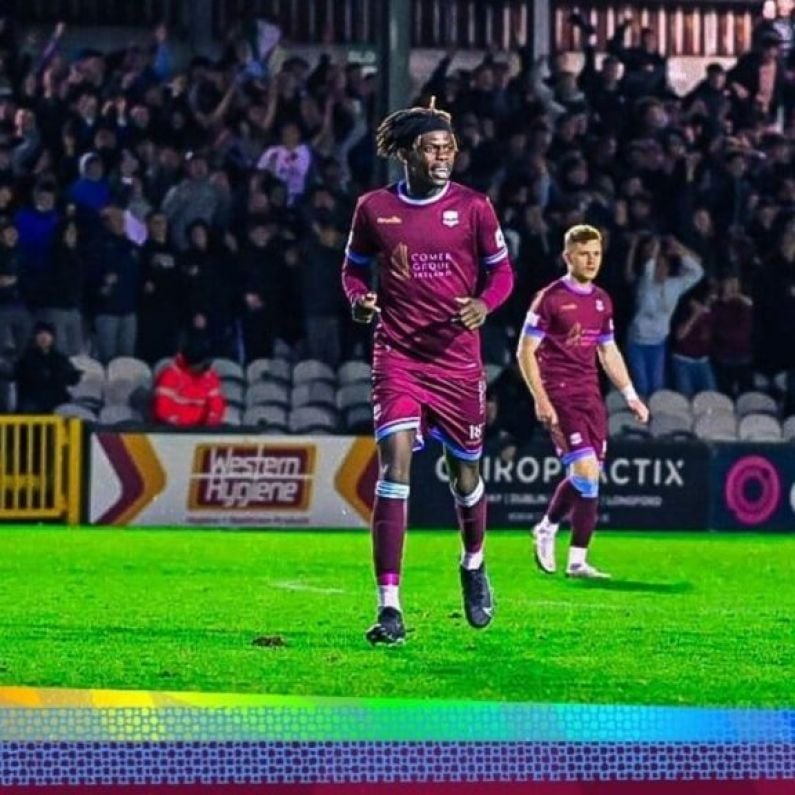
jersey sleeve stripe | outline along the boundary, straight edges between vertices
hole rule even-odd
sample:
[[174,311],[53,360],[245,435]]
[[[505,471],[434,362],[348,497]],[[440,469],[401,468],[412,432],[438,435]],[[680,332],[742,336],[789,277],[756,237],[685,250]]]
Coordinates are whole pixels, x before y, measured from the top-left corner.
[[496,264],[504,259],[508,256],[508,252],[507,248],[503,248],[498,252],[492,255],[485,257],[481,259],[481,264],[486,266],[490,266]]
[[614,333],[604,333],[606,334],[600,334],[597,338],[598,344],[603,344],[614,341]]
[[539,339],[543,339],[546,335],[544,331],[531,325],[532,324],[526,323],[523,328],[523,333],[530,336],[535,337]]
[[373,257],[369,257],[359,254],[348,248],[347,248],[345,252],[346,257],[354,264],[363,267],[372,265]]

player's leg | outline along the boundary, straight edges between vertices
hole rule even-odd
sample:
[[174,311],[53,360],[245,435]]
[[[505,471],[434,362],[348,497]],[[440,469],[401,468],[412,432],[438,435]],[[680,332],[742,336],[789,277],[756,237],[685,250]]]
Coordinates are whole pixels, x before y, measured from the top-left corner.
[[430,379],[425,385],[431,434],[443,443],[450,476],[450,484],[463,545],[460,573],[465,614],[470,625],[482,629],[490,623],[493,613],[493,598],[483,559],[483,548],[486,526],[486,497],[479,464],[482,451],[482,434],[485,421],[485,378]]
[[606,578],[610,575],[600,571],[587,562],[587,551],[597,522],[600,468],[599,462],[595,453],[577,459],[571,463],[569,471],[571,482],[578,493],[571,514],[572,534],[566,572],[567,576],[587,578]]
[[[551,499],[546,512],[539,523],[533,529],[533,538],[534,558],[539,569],[548,574],[553,574],[557,570],[555,553],[556,539],[560,523],[569,517],[577,501],[578,492],[568,472],[563,480],[559,483]],[[559,426],[551,430],[550,435],[559,455],[563,455],[568,448],[568,439],[564,429]]]
[[378,620],[368,631],[366,637],[372,643],[401,643],[405,637],[399,591],[405,533],[407,524],[407,505],[409,493],[410,467],[415,430],[400,430],[386,436],[378,441],[379,469],[379,478],[376,485],[372,521],[373,560],[378,593]]
[[463,547],[459,567],[464,608],[468,622],[475,628],[483,628],[491,622],[494,608],[493,597],[484,561],[484,549],[487,515],[487,503],[484,484],[480,474],[479,461],[463,460],[446,446],[445,451],[452,493]]
[[420,392],[411,374],[392,367],[386,372],[379,372],[374,380],[372,394],[376,441],[378,445],[379,469],[375,492],[371,524],[374,565],[378,597],[378,620],[365,634],[370,643],[400,644],[405,638],[399,594],[404,539],[406,530],[411,458],[420,428],[421,409]]

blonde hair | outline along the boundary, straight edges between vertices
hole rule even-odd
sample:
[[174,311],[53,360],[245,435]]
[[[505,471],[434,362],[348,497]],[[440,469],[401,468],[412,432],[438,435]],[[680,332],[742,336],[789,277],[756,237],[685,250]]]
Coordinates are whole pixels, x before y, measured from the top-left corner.
[[602,244],[602,234],[598,229],[590,225],[580,224],[572,227],[567,230],[564,237],[564,247],[567,251],[575,244],[590,242],[594,240]]

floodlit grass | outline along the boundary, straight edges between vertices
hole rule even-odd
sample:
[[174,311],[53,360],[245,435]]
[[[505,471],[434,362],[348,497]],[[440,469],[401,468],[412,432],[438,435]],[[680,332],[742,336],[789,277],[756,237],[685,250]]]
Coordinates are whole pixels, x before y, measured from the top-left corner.
[[496,621],[482,633],[469,628],[461,614],[457,566],[458,542],[452,533],[412,531],[408,539],[402,597],[410,641],[402,648],[369,648],[362,635],[375,616],[369,538],[365,532],[216,532],[185,530],[79,530],[0,527],[0,684],[51,687],[242,692],[365,697],[374,696],[564,702],[795,707],[795,689],[792,684],[795,536],[601,532],[595,543],[593,561],[615,575],[611,582],[582,582],[539,573],[534,566],[527,534],[491,532],[486,555],[497,600]]

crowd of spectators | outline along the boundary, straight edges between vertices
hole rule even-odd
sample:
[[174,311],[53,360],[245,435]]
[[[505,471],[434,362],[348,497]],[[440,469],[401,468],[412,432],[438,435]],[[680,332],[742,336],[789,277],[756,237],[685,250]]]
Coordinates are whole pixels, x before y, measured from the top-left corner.
[[[62,354],[90,353],[105,363],[120,355],[135,355],[152,364],[174,354],[187,335],[203,334],[211,355],[248,362],[280,352],[330,363],[366,355],[370,332],[352,323],[339,284],[342,252],[355,198],[381,178],[374,152],[377,81],[358,65],[337,62],[325,55],[313,64],[284,50],[268,49],[243,26],[230,31],[221,58],[194,57],[180,70],[166,27],[157,27],[149,41],[114,52],[64,50],[62,25],[40,46],[20,39],[11,18],[0,18],[0,348],[10,361],[23,357],[35,322],[47,323]],[[525,51],[489,54],[472,70],[454,69],[455,53],[445,55],[415,100],[452,111],[460,148],[453,178],[490,195],[501,218],[518,276],[513,297],[489,321],[483,341],[487,360],[507,364],[533,292],[563,272],[559,252],[565,227],[590,222],[605,232],[605,258],[601,282],[615,299],[617,336],[644,395],[668,385],[688,394],[714,385],[732,395],[749,387],[755,373],[789,372],[788,408],[795,412],[795,347],[790,342],[795,314],[795,62],[791,0],[780,0],[760,14],[752,47],[730,70],[710,63],[700,83],[682,97],[673,92],[653,31],[620,23],[604,58],[596,58],[594,30],[579,17],[585,66],[570,72],[562,56],[534,59]],[[513,367],[491,389],[506,403],[522,399]]]

